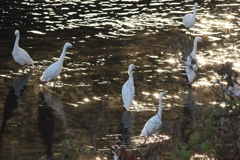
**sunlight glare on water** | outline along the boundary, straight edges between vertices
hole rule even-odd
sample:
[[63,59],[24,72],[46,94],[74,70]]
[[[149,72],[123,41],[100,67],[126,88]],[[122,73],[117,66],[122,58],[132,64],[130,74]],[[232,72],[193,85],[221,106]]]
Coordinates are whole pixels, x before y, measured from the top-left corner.
[[[197,19],[194,28],[186,29],[182,23],[183,16],[193,12],[193,1],[182,1],[176,2],[171,0],[157,1],[122,0],[102,1],[92,0],[88,1],[74,0],[70,1],[32,0],[22,2],[16,1],[7,1],[1,2],[2,18],[0,22],[1,36],[1,64],[2,68],[0,73],[1,113],[0,151],[6,152],[0,155],[0,159],[13,159],[12,155],[26,159],[41,159],[45,157],[61,156],[63,151],[69,152],[72,159],[92,159],[113,159],[111,146],[117,145],[123,146],[139,158],[143,155],[139,150],[146,152],[156,142],[163,144],[163,159],[173,159],[168,142],[188,130],[188,122],[179,124],[186,117],[194,122],[198,120],[202,109],[217,105],[223,108],[228,104],[216,102],[216,96],[211,90],[214,80],[224,77],[219,75],[221,65],[231,61],[234,70],[238,71],[240,65],[238,31],[239,33],[239,3],[233,3],[228,1],[200,2],[197,11]],[[46,86],[39,79],[47,67],[58,60],[65,42],[71,42],[79,51],[68,49],[63,64],[62,73],[58,76],[56,85],[52,79]],[[157,113],[159,106],[159,92],[165,92],[167,96],[163,98],[162,125],[159,134],[146,139],[139,135],[146,121]],[[14,33],[17,29],[21,31],[19,46],[27,51],[35,63],[35,68],[30,72],[30,66],[25,71],[19,64],[15,63],[11,55],[15,38]],[[198,71],[194,83],[189,87],[184,66],[185,59],[192,51],[195,36],[201,36],[204,41],[198,43],[197,56]],[[135,94],[132,106],[127,112],[122,104],[121,90],[123,85],[129,78],[127,70],[130,63],[137,66],[133,74],[135,89]],[[192,157],[204,156],[193,153]],[[220,83],[226,86],[228,82],[224,81]],[[181,144],[183,139],[187,141],[186,137],[180,138]],[[215,85],[220,92],[222,87]],[[50,91],[43,91],[44,86]],[[74,156],[70,154],[76,150]],[[19,104],[15,103],[15,99]]]

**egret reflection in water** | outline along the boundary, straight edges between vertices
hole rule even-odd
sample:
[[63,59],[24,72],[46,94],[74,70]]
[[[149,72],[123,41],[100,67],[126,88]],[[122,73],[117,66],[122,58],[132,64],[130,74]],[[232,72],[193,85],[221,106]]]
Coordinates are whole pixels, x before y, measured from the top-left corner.
[[26,86],[27,86],[32,74],[32,69],[28,74],[18,75],[14,81],[13,83],[14,93],[18,98],[17,101],[18,105],[22,104],[21,103],[21,98]]
[[32,74],[32,69],[29,74],[17,75],[13,82],[13,84],[10,88],[8,92],[6,100],[4,106],[2,119],[0,135],[0,152],[1,154],[1,149],[3,138],[3,136],[7,121],[11,118],[14,111],[14,110],[19,109],[19,107],[21,103],[21,99],[25,90],[26,86],[27,86],[29,81]]
[[191,86],[190,86],[187,93],[186,97],[185,104],[183,112],[183,118],[181,122],[177,125],[181,126],[180,130],[182,131],[180,132],[182,137],[185,142],[188,142],[190,134],[185,132],[185,131],[191,127],[190,125],[193,123],[196,123],[196,118],[197,114],[196,105],[195,99],[194,92]]
[[135,116],[131,111],[126,110],[123,114],[122,117],[122,128],[123,126],[122,130],[121,128],[122,132],[121,138],[122,144],[124,144],[129,147],[132,146],[132,138],[134,135],[133,130],[134,126]]
[[39,133],[44,145],[46,150],[45,153],[47,157],[48,158],[52,157],[52,146],[54,134],[53,134],[55,118],[54,113],[53,115],[52,110],[44,101],[44,96],[40,91],[39,97],[38,114],[38,129]]
[[[0,46],[1,54],[0,62],[2,66],[0,80],[3,86],[1,91],[3,99],[3,105],[8,91],[4,92],[5,86],[11,86],[12,80],[6,73],[16,69],[20,65],[13,65],[13,60],[10,54],[13,46],[13,31],[17,29],[21,31],[20,46],[27,50],[36,63],[42,67],[47,68],[46,64],[50,64],[59,58],[63,44],[68,41],[83,48],[81,55],[73,54],[65,58],[64,73],[62,80],[64,84],[58,91],[63,93],[61,96],[63,104],[70,104],[74,100],[69,97],[68,93],[72,94],[75,99],[74,110],[70,110],[71,105],[64,106],[70,113],[75,117],[88,114],[89,122],[93,122],[92,128],[94,132],[97,148],[109,149],[106,145],[102,143],[96,126],[101,126],[101,120],[111,121],[105,117],[111,115],[118,118],[116,123],[121,122],[123,110],[120,95],[121,87],[125,81],[126,75],[122,69],[124,65],[133,63],[139,67],[139,74],[144,80],[139,82],[139,86],[136,91],[137,101],[142,111],[154,108],[151,95],[157,92],[159,88],[175,93],[178,98],[169,98],[167,105],[174,104],[166,110],[168,119],[163,123],[170,124],[177,117],[183,113],[190,118],[191,113],[189,109],[183,107],[186,93],[179,81],[180,75],[178,60],[182,58],[181,47],[177,44],[182,42],[184,36],[189,40],[194,38],[182,24],[182,19],[184,15],[192,10],[194,1],[134,1],[130,0],[122,1],[82,1],[78,0],[72,1],[32,1],[3,1],[0,7],[2,11],[0,25],[2,32],[0,39],[3,45]],[[198,108],[206,108],[212,100],[210,93],[206,94],[205,85],[198,83],[202,78],[211,79],[215,75],[216,65],[226,60],[237,61],[239,57],[239,43],[238,39],[239,33],[239,3],[229,1],[207,1],[199,2],[200,9],[197,14],[199,20],[192,29],[195,36],[207,37],[211,42],[201,47],[202,51],[196,57],[201,58],[198,62],[201,68],[209,67],[207,71],[199,70],[197,86],[193,86],[199,97],[203,106]],[[84,82],[90,82],[93,96],[105,95],[110,99],[106,99],[106,104],[114,102],[113,110],[103,112],[102,116],[92,116],[87,109],[84,113],[78,105],[92,102],[78,102],[79,95],[85,94],[89,96],[89,91]],[[41,109],[39,119],[46,114],[58,120],[58,115],[52,114],[53,110],[45,101],[43,93],[41,93],[45,107]],[[32,150],[19,149],[23,160],[35,149],[36,143],[27,142],[26,145],[31,146]],[[19,147],[23,141],[11,141],[2,149],[10,155],[9,146]],[[135,133],[139,132],[141,117],[136,112],[133,131]],[[82,132],[82,139],[79,143],[88,144],[92,142],[87,132]],[[60,142],[53,141],[53,153],[59,153]],[[61,120],[54,128],[62,128],[57,134],[66,133]],[[83,130],[91,130],[88,124],[78,128],[73,132],[79,133]],[[35,69],[32,78],[39,79],[41,73]],[[51,142],[51,128],[52,122],[50,119],[45,123],[49,122],[49,139]],[[71,124],[79,124],[71,117],[67,123]],[[101,130],[102,137],[108,134],[108,130]],[[101,111],[101,107],[91,107],[96,112]],[[36,100],[29,95],[28,101],[33,102]],[[115,130],[119,130],[119,125],[111,125]],[[171,155],[166,150],[167,158],[172,159]],[[171,134],[171,130],[166,130],[166,134]],[[21,117],[24,121],[30,117]],[[176,48],[169,47],[175,43]],[[148,91],[149,95],[141,94]],[[30,114],[35,118],[39,115]],[[108,138],[107,143],[113,143]],[[38,159],[33,154],[32,159]],[[70,140],[77,141],[71,136]],[[146,113],[147,118],[152,116]],[[8,136],[13,139],[13,134]],[[29,106],[34,110],[35,106]],[[55,47],[59,49],[56,53]],[[234,67],[239,69],[239,65]]]
[[48,90],[48,89],[43,87],[42,89],[41,87],[41,91],[44,97],[44,101],[51,107],[51,109],[55,110],[57,113],[61,118],[63,122],[63,125],[66,129],[66,133],[70,133],[71,129],[68,126],[67,120],[66,117],[64,110],[63,104],[60,98],[57,94],[53,92]]
[[131,111],[126,110],[123,114],[122,116],[122,120],[123,128],[126,128],[127,129],[129,133],[133,134],[133,129],[134,125],[132,124],[134,124],[135,116]]

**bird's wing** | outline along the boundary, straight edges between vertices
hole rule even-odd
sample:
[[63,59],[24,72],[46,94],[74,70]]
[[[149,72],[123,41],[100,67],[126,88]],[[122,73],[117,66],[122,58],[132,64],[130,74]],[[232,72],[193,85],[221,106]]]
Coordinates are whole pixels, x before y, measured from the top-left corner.
[[186,24],[188,20],[189,14],[186,14],[183,18],[182,22],[185,24]]
[[188,56],[185,62],[186,67],[187,66],[190,66],[191,64],[191,58],[192,57]]
[[131,106],[134,95],[134,86],[132,86],[129,82],[128,80],[127,83],[126,81],[122,88],[122,96],[123,102],[125,106],[126,109],[128,110],[130,107]]
[[193,64],[195,65],[191,65],[190,68],[191,70],[197,74],[198,67],[197,64]]
[[193,16],[193,14],[188,14],[184,16],[183,21],[184,24],[186,28],[190,28],[194,26],[195,22],[195,20]]
[[185,64],[186,64],[185,68],[188,79],[190,83],[192,83],[197,73],[198,68],[196,60],[191,57],[191,56],[192,55],[188,56],[187,60]]
[[19,59],[24,62],[27,63],[29,63],[33,65],[34,63],[30,56],[29,55],[24,49],[20,48],[19,55]]
[[234,85],[228,88],[228,89],[234,96],[239,97],[240,97],[240,88],[239,84],[234,82],[233,84]]
[[62,65],[59,65],[58,62],[58,61],[52,64],[46,69],[41,78],[42,81],[46,79],[47,80],[53,79],[57,77],[61,72],[62,68]]
[[185,26],[185,27],[189,28],[189,21],[190,15],[188,14],[184,16],[183,21],[182,21]]
[[187,58],[186,62],[185,60],[185,64],[188,68],[189,66],[189,69],[193,70],[191,71],[197,72],[198,68],[197,64],[197,60],[192,58],[192,57],[190,54]]
[[160,117],[157,115],[154,116],[147,121],[141,133],[141,135],[146,136],[150,135],[154,133],[159,130],[162,124]]

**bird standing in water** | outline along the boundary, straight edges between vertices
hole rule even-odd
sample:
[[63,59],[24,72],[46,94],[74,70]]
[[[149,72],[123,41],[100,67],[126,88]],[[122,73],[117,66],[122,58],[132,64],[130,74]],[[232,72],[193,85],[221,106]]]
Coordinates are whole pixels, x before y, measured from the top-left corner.
[[184,16],[183,20],[183,24],[184,24],[186,28],[190,28],[194,27],[196,20],[196,15],[197,11],[196,10],[198,6],[198,3],[195,3],[194,6],[193,14],[188,14]]
[[142,130],[141,135],[144,136],[148,136],[152,134],[153,134],[159,130],[162,124],[161,117],[162,119],[162,97],[166,94],[162,92],[159,95],[159,106],[158,113],[147,121]]
[[12,53],[14,60],[21,65],[23,65],[23,69],[25,64],[27,65],[29,64],[34,65],[34,63],[30,56],[29,55],[25,50],[19,47],[19,44],[20,34],[19,30],[16,30],[15,33],[16,37],[14,47]]
[[128,81],[126,81],[122,88],[122,98],[125,108],[128,110],[132,104],[133,99],[134,97],[135,91],[134,82],[132,70],[136,68],[135,65],[131,64],[132,65],[129,65],[128,71],[129,77]]
[[46,79],[46,83],[52,79],[55,79],[56,81],[57,76],[61,73],[62,69],[63,63],[65,56],[67,48],[71,48],[76,50],[78,50],[69,43],[66,43],[63,48],[62,54],[61,55],[58,61],[52,64],[47,68],[43,74],[40,79],[41,81],[45,81]]
[[194,47],[191,54],[188,56],[186,61],[185,62],[185,68],[186,74],[188,78],[189,83],[191,84],[193,81],[196,75],[198,69],[196,56],[197,50],[197,43],[202,41],[202,38],[200,37],[196,37],[194,41]]
[[231,86],[227,88],[222,85],[219,80],[215,79],[217,80],[214,80],[214,85],[217,84],[219,84],[224,92],[230,97],[235,98],[233,99],[239,100],[240,96],[240,87],[239,83],[238,83],[234,81],[232,81],[232,86]]

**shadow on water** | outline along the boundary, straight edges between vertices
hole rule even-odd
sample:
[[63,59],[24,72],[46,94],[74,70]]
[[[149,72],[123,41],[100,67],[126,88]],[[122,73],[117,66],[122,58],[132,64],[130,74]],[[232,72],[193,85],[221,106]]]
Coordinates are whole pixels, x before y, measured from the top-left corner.
[[[146,1],[127,1],[82,1],[78,0],[68,1],[27,0],[23,1],[6,0],[0,2],[1,18],[0,24],[1,34],[0,58],[1,68],[0,80],[1,84],[0,97],[3,97],[2,108],[2,120],[0,136],[0,149],[2,154],[5,149],[11,155],[10,147],[16,148],[23,143],[16,156],[23,157],[28,155],[35,159],[35,153],[33,149],[38,141],[34,136],[27,138],[36,133],[40,133],[40,144],[44,145],[44,152],[40,148],[36,151],[42,156],[53,157],[54,153],[61,153],[60,145],[65,141],[70,143],[69,148],[63,151],[75,151],[71,159],[77,159],[80,155],[91,155],[94,159],[102,153],[102,159],[110,158],[111,146],[116,145],[121,145],[123,154],[132,156],[130,152],[140,158],[148,158],[152,155],[155,160],[161,149],[164,154],[164,159],[172,159],[171,149],[167,143],[177,141],[188,142],[192,132],[185,133],[193,124],[209,115],[205,108],[209,108],[213,104],[219,104],[214,96],[209,90],[213,77],[217,76],[215,72],[219,64],[227,60],[233,61],[233,68],[239,71],[239,43],[238,39],[239,21],[239,3],[234,1],[213,1],[199,2],[196,26],[191,29],[184,28],[181,21],[184,15],[192,12],[193,1]],[[56,61],[65,42],[69,42],[80,49],[79,53],[68,51],[63,66],[63,71],[60,76],[61,85],[53,92],[46,89],[39,90],[39,78],[46,67]],[[165,91],[169,93],[169,97],[163,102],[166,107],[162,118],[163,124],[158,138],[152,136],[144,146],[143,152],[139,153],[136,149],[145,139],[139,135],[144,124],[157,108],[153,96],[160,91]],[[13,32],[17,29],[21,31],[20,46],[27,51],[35,61],[36,68],[32,74],[18,76],[13,83],[9,73],[19,71],[19,65],[14,62],[11,55],[14,39]],[[199,67],[199,71],[192,88],[188,88],[184,72],[184,60],[191,52],[195,36],[200,36],[208,42],[199,43],[197,56]],[[134,73],[136,92],[133,106],[131,111],[125,111],[121,100],[121,88],[126,79],[127,66],[132,63],[139,67]],[[232,118],[235,137],[239,134],[238,116]],[[8,129],[8,125],[16,124],[20,121],[27,121],[23,127],[16,125],[14,129]],[[21,103],[28,101],[28,107],[23,107],[20,116],[15,114],[21,107]],[[226,123],[226,131],[218,132],[220,137],[229,137],[232,133],[224,134],[229,128]],[[24,92],[31,76],[31,89]],[[220,118],[213,121],[222,125],[227,122],[222,122]],[[22,137],[15,139],[15,133],[20,133]],[[161,141],[165,135],[169,138],[165,142]],[[239,149],[239,143],[236,142],[236,154]],[[223,144],[228,146],[229,142],[227,138]],[[89,154],[89,147],[95,154]],[[33,124],[37,118],[37,128]],[[8,91],[5,86],[11,86]],[[77,149],[72,146],[82,146]]]
[[59,115],[61,118],[63,122],[63,125],[66,129],[66,133],[70,133],[71,131],[71,130],[68,126],[68,125],[66,117],[64,110],[64,107],[62,102],[58,94],[52,91],[51,91],[45,87],[44,87],[40,89],[42,90],[41,91],[44,96],[44,100],[48,105],[49,106],[53,109],[52,110],[56,111],[57,115]]
[[123,114],[122,116],[121,129],[122,132],[120,140],[121,141],[121,145],[123,145],[123,144],[130,148],[133,148],[131,140],[131,137],[135,136],[134,135],[133,130],[134,126],[135,114],[130,111],[126,110]]
[[[53,153],[52,152],[52,145],[54,137],[54,129],[56,116],[60,116],[60,119],[61,117],[63,124],[64,129],[65,127],[65,133],[69,134],[71,133],[71,129],[68,125],[63,105],[59,96],[56,92],[52,91],[51,91],[45,87],[42,87],[39,96],[38,116],[38,126],[39,132],[46,149],[46,154],[47,158],[48,158],[52,157]],[[60,138],[59,141],[63,140],[64,139]]]
[[187,131],[191,126],[194,123],[196,123],[196,104],[195,100],[194,95],[193,96],[194,91],[190,85],[187,93],[185,105],[183,111],[182,118],[183,116],[182,122],[180,122],[181,129],[180,130],[182,131],[180,131],[182,138],[185,143],[188,143],[189,139],[189,135],[190,137],[191,133],[186,133],[186,129]]
[[14,112],[14,110],[21,110],[21,99],[23,95],[24,91],[27,86],[32,74],[32,70],[31,69],[30,73],[21,75],[16,75],[16,77],[13,82],[13,84],[10,88],[8,92],[6,100],[4,106],[2,119],[0,135],[0,155],[2,152],[2,146],[4,131],[8,120],[13,116]]
[[52,114],[52,110],[44,100],[45,100],[44,95],[41,91],[39,94],[38,117],[38,128],[40,135],[41,138],[46,149],[46,152],[45,152],[48,158],[51,157],[52,157],[52,147],[53,139],[54,121],[55,117],[53,113]]
[[133,129],[134,125],[133,125],[135,120],[135,116],[133,112],[127,110],[123,113],[122,118],[122,122],[123,126],[122,127],[126,129],[128,130],[122,134],[132,135],[135,133],[133,133]]

